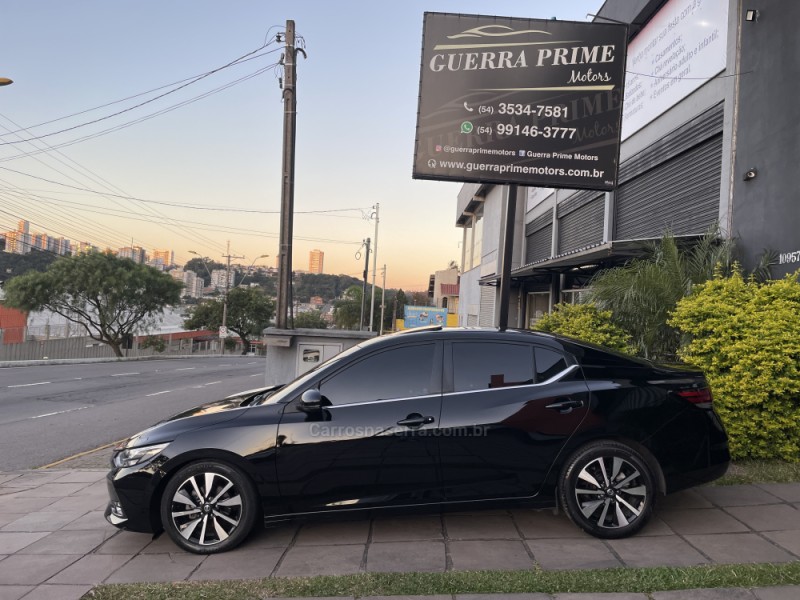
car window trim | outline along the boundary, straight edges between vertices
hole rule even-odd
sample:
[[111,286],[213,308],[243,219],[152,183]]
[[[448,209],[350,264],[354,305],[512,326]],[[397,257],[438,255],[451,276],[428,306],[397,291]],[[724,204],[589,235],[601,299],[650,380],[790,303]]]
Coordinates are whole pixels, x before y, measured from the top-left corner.
[[448,392],[442,395],[445,396],[489,392],[495,392],[501,390],[523,388],[533,388],[554,383],[565,377],[579,368],[578,364],[574,364],[567,367],[567,368],[545,381],[531,384],[505,386],[496,388],[490,388],[474,390],[468,390]]
[[354,403],[333,405],[322,407],[326,410],[336,409],[348,407],[370,405],[404,401],[411,400],[417,400],[429,398],[439,398],[443,395],[440,393],[436,393],[434,394],[430,394],[397,398],[382,399],[358,402]]

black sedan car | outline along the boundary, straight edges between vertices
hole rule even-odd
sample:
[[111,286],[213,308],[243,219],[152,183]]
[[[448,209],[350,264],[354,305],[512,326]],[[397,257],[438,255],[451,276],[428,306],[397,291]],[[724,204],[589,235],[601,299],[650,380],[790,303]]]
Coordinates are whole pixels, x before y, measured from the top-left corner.
[[130,438],[116,449],[107,482],[111,499],[105,515],[113,525],[133,531],[154,532],[164,529],[177,545],[196,554],[229,550],[243,541],[259,518],[267,523],[292,517],[357,510],[429,508],[495,501],[542,507],[560,505],[578,527],[600,538],[619,538],[638,532],[650,518],[657,496],[718,478],[727,470],[729,455],[725,431],[713,408],[707,381],[699,371],[661,366],[562,337],[526,331],[427,328],[372,339],[346,351],[289,384],[247,392],[178,415]]

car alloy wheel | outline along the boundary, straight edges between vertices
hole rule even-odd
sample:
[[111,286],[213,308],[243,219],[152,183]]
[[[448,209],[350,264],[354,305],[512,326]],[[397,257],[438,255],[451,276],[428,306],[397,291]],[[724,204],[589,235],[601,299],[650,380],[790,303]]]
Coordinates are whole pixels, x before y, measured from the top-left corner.
[[241,543],[251,529],[255,519],[256,507],[255,493],[248,479],[236,470],[222,463],[206,462],[193,464],[179,470],[168,484],[163,495],[161,508],[162,522],[168,534],[180,546],[192,552],[204,554],[219,552],[230,549]]
[[654,502],[653,479],[646,461],[634,450],[622,444],[608,441],[591,444],[576,453],[564,471],[561,484],[561,499],[571,520],[587,532],[602,538],[617,538],[629,536],[640,530],[650,518]]

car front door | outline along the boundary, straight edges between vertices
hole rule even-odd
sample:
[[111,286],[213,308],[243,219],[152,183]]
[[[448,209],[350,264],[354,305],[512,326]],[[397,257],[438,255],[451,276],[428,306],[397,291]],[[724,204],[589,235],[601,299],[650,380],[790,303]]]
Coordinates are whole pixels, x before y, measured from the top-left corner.
[[441,501],[438,465],[438,441],[436,436],[441,412],[442,344],[434,342],[403,345],[376,351],[364,357],[359,357],[330,374],[323,375],[318,386],[324,406],[311,410],[306,409],[298,397],[285,408],[278,432],[277,471],[282,498],[293,512],[309,512],[347,508],[363,508],[381,505],[402,505]]
[[538,492],[553,462],[588,411],[588,389],[574,358],[553,349],[526,343],[511,343],[499,341],[454,342],[445,349],[447,365],[442,410],[440,446],[444,491],[449,501],[497,498],[531,497]]

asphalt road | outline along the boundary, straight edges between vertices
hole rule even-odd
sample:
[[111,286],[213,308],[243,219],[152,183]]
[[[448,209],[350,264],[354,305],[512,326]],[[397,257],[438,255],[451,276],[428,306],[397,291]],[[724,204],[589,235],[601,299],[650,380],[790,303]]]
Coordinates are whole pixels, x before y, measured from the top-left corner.
[[219,399],[236,392],[259,387],[264,384],[265,368],[264,358],[232,356],[228,357],[201,357],[187,359],[97,363],[0,368],[0,471],[38,467],[127,437],[171,415],[203,403]]

